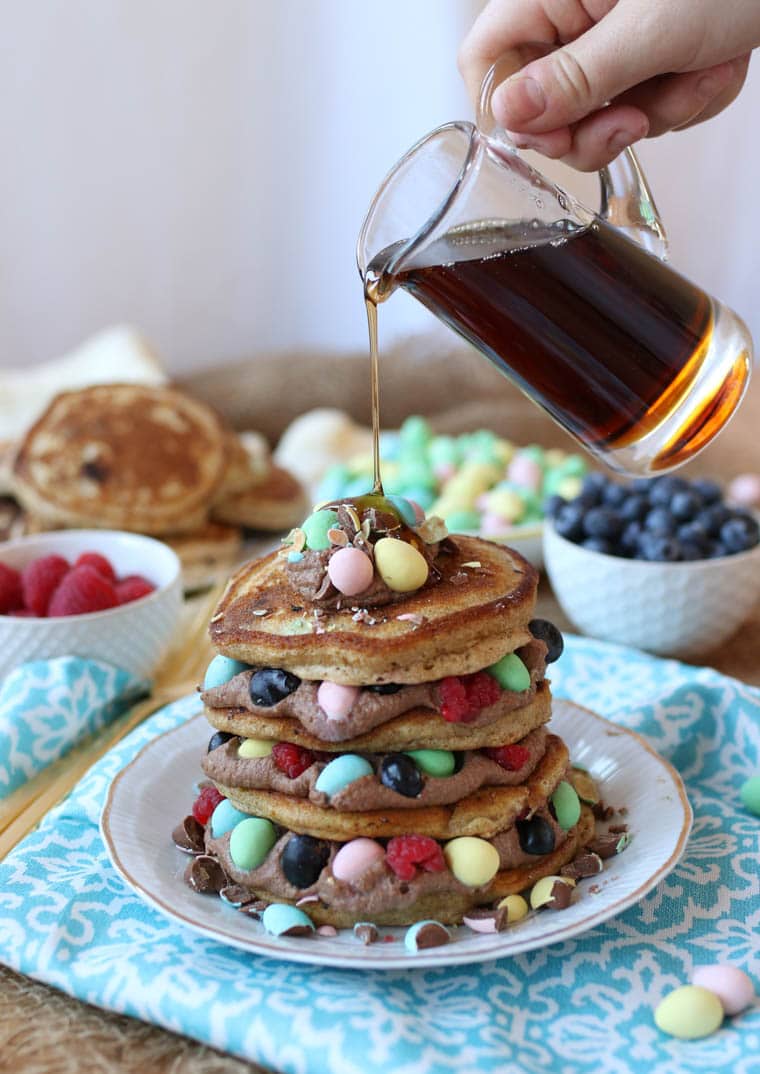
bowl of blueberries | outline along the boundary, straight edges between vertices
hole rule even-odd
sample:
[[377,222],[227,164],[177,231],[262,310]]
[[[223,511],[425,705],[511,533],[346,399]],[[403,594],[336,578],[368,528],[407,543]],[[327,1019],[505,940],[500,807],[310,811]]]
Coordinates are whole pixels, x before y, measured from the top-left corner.
[[570,501],[553,496],[546,504],[547,522],[544,528],[544,561],[554,592],[565,613],[583,633],[662,655],[693,658],[721,645],[737,631],[760,599],[760,525],[753,511],[726,503],[719,483],[702,477],[690,480],[670,475],[623,484],[598,472],[585,476],[580,494]]

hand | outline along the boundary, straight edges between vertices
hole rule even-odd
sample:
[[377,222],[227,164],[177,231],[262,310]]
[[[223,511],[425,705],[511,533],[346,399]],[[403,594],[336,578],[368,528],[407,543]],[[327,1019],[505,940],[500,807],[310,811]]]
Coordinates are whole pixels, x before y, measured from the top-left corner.
[[511,134],[515,144],[563,160],[581,170],[592,171],[611,161],[626,147],[640,139],[687,127],[716,115],[735,99],[745,80],[751,50],[760,44],[760,2],[754,0],[531,0],[490,0],[460,48],[459,66],[473,101],[477,101],[483,76],[494,62],[502,58],[509,77],[494,91],[491,104],[495,120]]

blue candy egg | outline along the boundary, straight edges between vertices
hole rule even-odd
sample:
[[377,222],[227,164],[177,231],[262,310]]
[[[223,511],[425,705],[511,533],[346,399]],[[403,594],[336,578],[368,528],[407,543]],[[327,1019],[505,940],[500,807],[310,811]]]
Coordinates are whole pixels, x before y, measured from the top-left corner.
[[388,498],[396,508],[402,520],[407,526],[412,527],[416,526],[416,515],[413,506],[408,500],[401,496],[397,495],[389,495]]
[[215,808],[211,818],[211,833],[213,838],[219,838],[231,830],[239,823],[244,820],[248,819],[249,815],[235,808],[229,800],[225,799]]
[[354,754],[345,754],[337,757],[326,765],[317,780],[315,786],[317,790],[331,797],[356,780],[364,776],[373,774],[373,767],[363,758]]
[[450,938],[450,934],[446,928],[438,922],[433,920],[428,919],[416,923],[409,928],[405,934],[404,943],[407,950],[414,953],[420,949],[420,945],[418,941],[418,935],[422,930],[432,926],[435,932],[434,936],[429,937],[427,942],[422,946],[438,946],[447,943]]
[[426,511],[431,507],[434,502],[436,497],[434,492],[429,488],[421,486],[414,486],[404,485],[403,492],[405,497],[418,503],[422,509]]
[[266,907],[261,918],[265,930],[271,934],[277,936],[284,934],[293,928],[306,928],[313,932],[315,927],[310,918],[299,908],[286,904],[273,903]]
[[224,684],[240,673],[249,669],[249,665],[240,661],[221,655],[217,655],[211,661],[206,671],[203,683],[203,690],[209,690]]

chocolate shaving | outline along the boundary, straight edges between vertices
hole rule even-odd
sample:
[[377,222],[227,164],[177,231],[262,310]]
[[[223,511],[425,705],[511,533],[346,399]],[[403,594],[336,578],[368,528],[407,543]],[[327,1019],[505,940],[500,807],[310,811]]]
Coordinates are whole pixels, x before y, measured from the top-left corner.
[[333,586],[327,571],[325,571],[318,589],[314,595],[314,600],[320,600],[337,591]]
[[346,504],[342,504],[337,507],[338,525],[346,534],[349,541],[353,540],[360,528],[360,522],[354,508],[349,509]]
[[172,832],[172,838],[177,848],[184,852],[196,855],[204,853],[205,847],[204,828],[192,815],[188,815]]
[[346,547],[349,542],[348,536],[344,530],[335,528],[332,528],[327,531],[327,536],[331,543],[340,547]]
[[604,867],[601,857],[597,853],[590,852],[581,854],[572,861],[564,866],[560,870],[560,874],[565,877],[572,879],[583,879],[601,873]]
[[628,824],[620,824],[618,825],[611,825],[608,830],[611,833],[617,834],[626,833],[628,830]]
[[586,850],[599,855],[599,857],[605,860],[614,856],[622,851],[629,841],[627,835],[621,835],[613,833],[597,835],[588,845]]
[[450,938],[449,934],[445,927],[435,922],[428,922],[421,927],[416,933],[415,940],[417,949],[424,949],[444,945],[448,943]]
[[209,855],[203,855],[193,859],[187,866],[184,876],[185,882],[195,891],[202,894],[211,893],[218,893],[230,883],[221,864],[214,858]]
[[353,930],[353,934],[366,946],[378,941],[379,935],[378,929],[374,924],[367,922],[355,923]]
[[592,805],[592,811],[594,816],[597,820],[606,821],[610,820],[614,816],[615,810],[611,807],[605,805],[603,801],[600,800]]
[[241,885],[235,884],[229,884],[219,891],[220,898],[232,906],[239,909],[255,901],[255,897],[245,888]]
[[572,885],[561,880],[556,880],[551,890],[551,900],[548,904],[553,910],[561,910],[567,908],[571,902],[573,893],[573,889]]

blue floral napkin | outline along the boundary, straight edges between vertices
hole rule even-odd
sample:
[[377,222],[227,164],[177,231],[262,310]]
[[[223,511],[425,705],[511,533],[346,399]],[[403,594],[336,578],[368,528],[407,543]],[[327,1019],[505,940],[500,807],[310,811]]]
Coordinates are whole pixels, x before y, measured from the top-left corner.
[[75,657],[64,657],[49,660],[29,662],[13,670],[0,685],[0,801],[65,753],[82,738],[97,731],[121,713],[147,689],[147,683],[139,681],[126,671],[103,662]]
[[64,803],[0,865],[0,961],[92,1003],[151,1021],[288,1074],[548,1074],[569,1069],[578,1074],[705,1074],[728,1069],[734,1074],[757,1074],[760,1062],[760,1005],[727,1022],[718,1034],[701,1041],[683,1042],[662,1035],[653,1024],[653,1008],[665,993],[688,980],[694,965],[727,960],[760,981],[759,820],[742,809],[737,788],[758,767],[760,751],[760,692],[715,673],[585,639],[568,639],[567,650],[553,670],[554,690],[643,733],[682,773],[696,815],[686,855],[674,872],[634,908],[576,939],[492,963],[454,968],[358,972],[297,965],[253,956],[199,937],[148,908],[110,867],[98,830],[99,815],[111,778],[151,737],[173,727],[197,711],[197,698],[187,698],[161,711],[100,761]]

